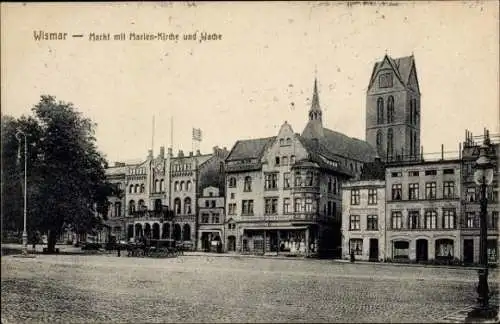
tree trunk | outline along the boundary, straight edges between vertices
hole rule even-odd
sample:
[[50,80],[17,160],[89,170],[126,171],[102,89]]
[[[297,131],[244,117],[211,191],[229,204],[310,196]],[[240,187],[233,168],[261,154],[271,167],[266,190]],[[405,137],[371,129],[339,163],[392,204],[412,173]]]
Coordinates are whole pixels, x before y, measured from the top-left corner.
[[48,234],[47,252],[50,253],[54,253],[56,252],[55,247],[57,241],[58,235],[58,234],[56,231],[50,230]]

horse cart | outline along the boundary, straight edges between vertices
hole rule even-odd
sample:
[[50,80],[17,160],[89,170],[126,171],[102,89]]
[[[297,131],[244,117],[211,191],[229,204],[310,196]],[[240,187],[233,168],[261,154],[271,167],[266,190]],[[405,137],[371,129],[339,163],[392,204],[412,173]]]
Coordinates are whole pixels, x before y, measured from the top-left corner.
[[127,256],[132,257],[136,256],[159,257],[176,257],[183,254],[184,249],[182,242],[177,242],[171,239],[146,239],[141,241],[127,244],[127,249],[128,253]]

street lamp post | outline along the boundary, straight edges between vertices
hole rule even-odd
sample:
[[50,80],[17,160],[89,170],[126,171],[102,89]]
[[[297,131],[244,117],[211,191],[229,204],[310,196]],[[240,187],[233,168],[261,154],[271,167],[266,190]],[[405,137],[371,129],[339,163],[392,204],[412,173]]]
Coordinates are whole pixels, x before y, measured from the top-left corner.
[[[24,195],[24,209],[23,213],[24,217],[23,222],[22,247],[22,251],[23,255],[28,255],[27,246],[28,242],[27,227],[26,225],[27,221],[27,138],[25,133],[19,130],[16,134],[16,137],[19,143],[19,152],[20,152],[20,148],[22,141],[22,135],[24,138],[24,189],[23,187]],[[20,159],[20,153],[19,157]]]
[[488,185],[492,184],[493,178],[493,166],[488,156],[488,140],[486,137],[484,142],[481,146],[478,160],[476,162],[476,170],[474,174],[474,181],[480,188],[480,254],[479,258],[480,264],[478,285],[477,289],[478,297],[478,305],[472,312],[471,316],[482,318],[493,318],[497,316],[498,310],[490,308],[489,301],[488,272],[487,238],[487,209],[488,199],[486,191]]

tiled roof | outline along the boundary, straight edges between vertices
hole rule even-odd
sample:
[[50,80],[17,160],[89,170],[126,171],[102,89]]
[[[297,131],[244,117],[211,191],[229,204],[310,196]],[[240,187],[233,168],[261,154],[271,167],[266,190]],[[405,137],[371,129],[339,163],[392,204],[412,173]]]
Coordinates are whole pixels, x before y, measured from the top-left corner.
[[408,57],[403,57],[394,59],[390,58],[394,63],[396,67],[399,74],[400,74],[401,78],[406,85],[408,83],[411,70],[412,64],[414,57],[412,56],[406,56]]
[[230,161],[246,159],[259,159],[262,155],[266,147],[275,140],[275,136],[271,137],[261,138],[258,139],[242,140],[237,141],[234,146],[226,160],[226,161]]
[[377,153],[375,149],[369,144],[365,141],[350,137],[341,133],[337,132],[324,128],[324,138],[320,139],[320,143],[325,149],[334,154],[346,157],[352,159],[364,162],[368,162],[373,161]]
[[243,164],[227,165],[225,171],[227,173],[236,172],[251,171],[255,171],[260,170],[261,166],[261,163],[245,163]]

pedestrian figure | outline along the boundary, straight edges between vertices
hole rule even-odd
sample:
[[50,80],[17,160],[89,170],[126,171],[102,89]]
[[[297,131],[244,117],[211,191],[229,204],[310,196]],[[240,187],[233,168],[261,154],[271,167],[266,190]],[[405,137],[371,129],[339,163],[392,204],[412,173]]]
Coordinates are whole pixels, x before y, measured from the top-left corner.
[[350,262],[354,262],[355,260],[354,251],[351,251],[350,256]]

